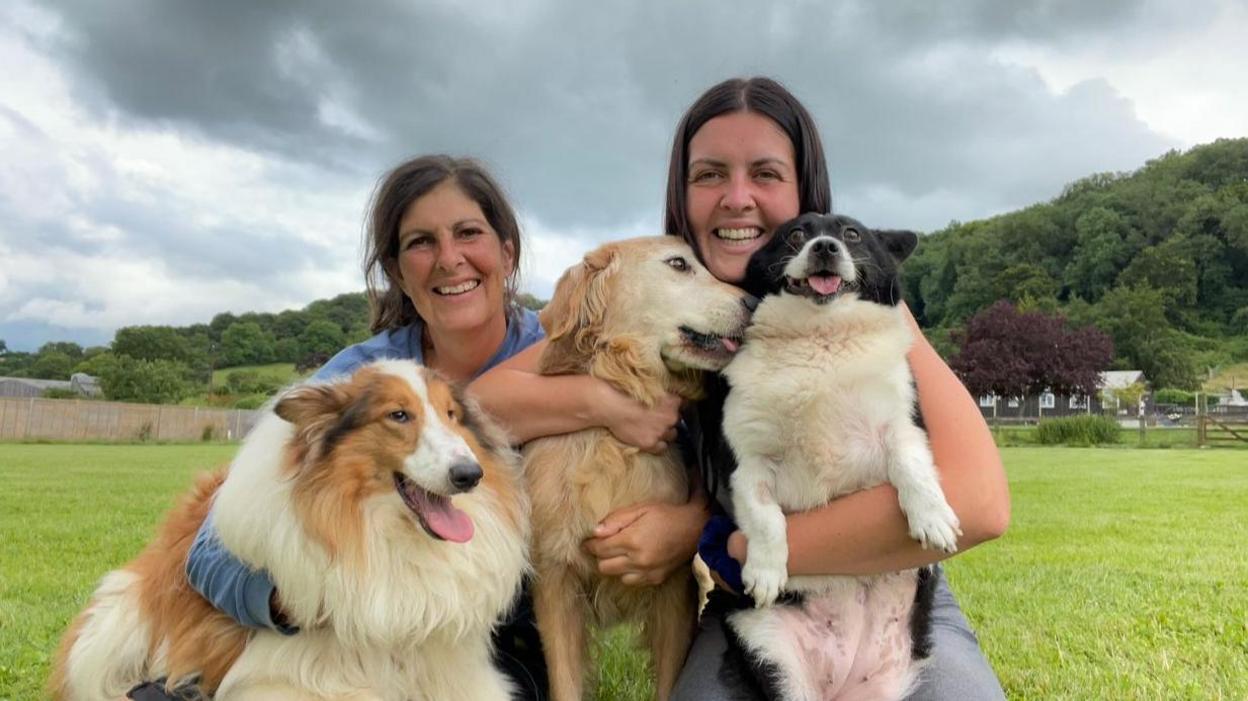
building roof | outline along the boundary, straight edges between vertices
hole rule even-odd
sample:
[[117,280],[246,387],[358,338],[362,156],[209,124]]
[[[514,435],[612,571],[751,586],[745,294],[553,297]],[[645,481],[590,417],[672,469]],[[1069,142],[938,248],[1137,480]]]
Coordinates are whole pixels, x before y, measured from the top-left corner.
[[1102,388],[1108,390],[1123,389],[1137,383],[1147,383],[1141,370],[1122,370],[1120,371],[1104,371],[1100,373],[1102,384]]
[[42,390],[53,389],[70,389],[72,384],[68,381],[50,380],[19,377],[0,377],[0,381],[25,385]]

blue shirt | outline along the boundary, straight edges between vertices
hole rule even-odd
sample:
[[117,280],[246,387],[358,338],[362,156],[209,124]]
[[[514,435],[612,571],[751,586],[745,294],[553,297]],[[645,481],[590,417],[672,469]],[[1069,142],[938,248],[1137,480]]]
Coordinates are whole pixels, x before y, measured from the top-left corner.
[[[232,555],[220,541],[212,524],[211,510],[198,532],[188,554],[186,573],[191,586],[217,608],[243,625],[255,628],[270,628],[289,634],[296,632],[297,628],[277,624],[273,621],[269,602],[276,588],[266,570],[252,570]],[[339,352],[314,374],[311,381],[324,381],[348,374],[371,361],[383,359],[408,359],[423,362],[422,344],[423,322],[418,320],[409,325],[380,333],[361,343],[350,346]],[[523,307],[518,309],[509,319],[506,335],[498,350],[474,376],[478,376],[542,339],[544,334],[536,313]]]

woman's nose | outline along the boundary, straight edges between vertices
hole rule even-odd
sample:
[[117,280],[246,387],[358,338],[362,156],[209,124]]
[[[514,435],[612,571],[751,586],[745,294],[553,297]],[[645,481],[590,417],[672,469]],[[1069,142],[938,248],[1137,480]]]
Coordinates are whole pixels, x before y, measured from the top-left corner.
[[449,241],[439,246],[437,262],[438,266],[447,271],[453,271],[464,259],[463,254],[453,236]]
[[748,177],[733,177],[726,182],[726,188],[720,203],[722,207],[730,211],[739,211],[751,208],[754,204],[752,185]]

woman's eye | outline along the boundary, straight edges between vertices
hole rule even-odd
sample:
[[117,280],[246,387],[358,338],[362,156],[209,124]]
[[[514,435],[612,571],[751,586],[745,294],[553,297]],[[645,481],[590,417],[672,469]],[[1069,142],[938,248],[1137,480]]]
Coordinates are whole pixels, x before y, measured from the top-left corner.
[[475,227],[469,227],[459,230],[458,235],[462,238],[473,238],[483,233],[482,229]]
[[397,410],[389,413],[388,418],[391,420],[401,424],[406,423],[410,420],[410,416],[405,410]]
[[701,183],[712,182],[716,180],[721,176],[717,171],[706,170],[695,173],[690,177],[690,181],[696,183]]
[[410,238],[404,245],[404,249],[423,248],[428,247],[432,242],[432,237],[424,236]]
[[764,171],[759,171],[755,176],[756,178],[766,180],[779,180],[780,178],[779,174],[774,171],[766,170]]
[[688,261],[684,258],[679,256],[675,256],[664,261],[670,266],[677,271],[684,272],[689,271],[690,267]]
[[856,228],[849,227],[844,230],[843,235],[846,240],[852,242],[858,242],[861,237],[860,233]]

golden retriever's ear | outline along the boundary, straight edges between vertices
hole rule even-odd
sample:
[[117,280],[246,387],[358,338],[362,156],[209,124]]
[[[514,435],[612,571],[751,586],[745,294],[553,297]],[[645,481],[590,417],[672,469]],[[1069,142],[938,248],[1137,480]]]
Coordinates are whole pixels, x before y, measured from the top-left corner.
[[607,245],[588,253],[581,263],[569,269],[560,279],[551,300],[538,316],[550,340],[542,362],[543,370],[550,372],[555,365],[566,367],[584,363],[592,352],[597,339],[601,334],[606,311],[610,280],[619,265],[615,247]]

